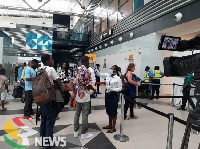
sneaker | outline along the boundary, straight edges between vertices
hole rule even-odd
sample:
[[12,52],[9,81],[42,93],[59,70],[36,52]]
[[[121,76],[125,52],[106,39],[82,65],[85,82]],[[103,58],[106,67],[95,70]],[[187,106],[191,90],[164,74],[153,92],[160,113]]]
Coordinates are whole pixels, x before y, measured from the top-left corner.
[[93,137],[93,134],[89,133],[84,133],[86,134],[82,134],[81,137],[82,141],[84,139],[88,139]]
[[74,137],[77,138],[80,134],[79,130],[76,132],[74,132]]

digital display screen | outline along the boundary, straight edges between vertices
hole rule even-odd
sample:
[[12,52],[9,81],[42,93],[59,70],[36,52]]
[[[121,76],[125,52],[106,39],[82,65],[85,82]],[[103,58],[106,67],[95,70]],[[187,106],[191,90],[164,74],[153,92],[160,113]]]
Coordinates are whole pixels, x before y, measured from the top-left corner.
[[159,49],[164,50],[177,50],[179,43],[181,39],[180,37],[165,36],[162,36],[160,44]]

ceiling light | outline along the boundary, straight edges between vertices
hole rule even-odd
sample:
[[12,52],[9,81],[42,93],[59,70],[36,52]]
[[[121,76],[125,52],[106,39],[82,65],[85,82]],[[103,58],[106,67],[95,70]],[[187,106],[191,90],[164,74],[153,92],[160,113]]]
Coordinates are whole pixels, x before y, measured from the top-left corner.
[[119,37],[118,41],[119,39],[120,43],[122,41],[122,37]]
[[131,32],[129,35],[130,39],[131,38],[133,37],[133,33]]

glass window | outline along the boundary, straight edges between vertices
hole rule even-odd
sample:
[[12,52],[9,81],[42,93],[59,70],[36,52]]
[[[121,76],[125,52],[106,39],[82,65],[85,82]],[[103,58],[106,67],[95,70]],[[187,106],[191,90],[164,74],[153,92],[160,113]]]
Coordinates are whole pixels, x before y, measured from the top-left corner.
[[102,30],[100,31],[104,32],[107,28],[107,19],[103,21],[102,24]]
[[116,10],[118,9],[118,0],[112,0],[110,4],[109,3],[108,11],[108,15],[113,14],[115,11]]
[[115,12],[115,13],[109,16],[109,28],[116,24],[117,22],[117,15],[118,11]]
[[129,0],[120,0],[120,6],[126,2]]
[[97,30],[95,31],[98,36],[100,33],[100,25],[101,24],[97,25],[95,29]]
[[108,0],[103,0],[101,4],[101,9],[104,9],[107,5],[108,7]]
[[120,8],[120,10],[119,10],[122,16],[127,16],[132,13],[133,9],[133,0],[129,0],[129,1],[123,4]]

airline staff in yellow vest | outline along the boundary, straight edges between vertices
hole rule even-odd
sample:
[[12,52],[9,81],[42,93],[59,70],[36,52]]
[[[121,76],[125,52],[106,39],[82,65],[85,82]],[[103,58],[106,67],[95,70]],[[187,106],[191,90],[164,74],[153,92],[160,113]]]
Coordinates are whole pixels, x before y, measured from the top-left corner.
[[[152,79],[153,74],[151,74],[153,73],[149,71],[150,69],[150,67],[148,66],[146,66],[145,71],[146,71],[144,77],[144,83],[150,83]],[[147,96],[150,94],[149,85],[150,84],[145,84],[144,86],[145,92]]]
[[[152,84],[160,84],[160,77],[161,79],[164,75],[164,73],[159,70],[161,68],[159,66],[155,66],[154,69],[153,73],[153,77]],[[152,85],[152,95],[151,99],[155,98],[154,97],[155,92],[156,92],[156,96],[157,94],[156,99],[158,99],[159,93],[160,85]]]

